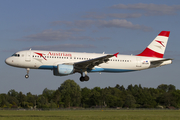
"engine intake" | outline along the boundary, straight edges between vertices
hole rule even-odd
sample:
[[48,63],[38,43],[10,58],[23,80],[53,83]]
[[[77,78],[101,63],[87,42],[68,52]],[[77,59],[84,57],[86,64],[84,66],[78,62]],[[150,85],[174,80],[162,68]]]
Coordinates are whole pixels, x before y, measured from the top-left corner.
[[61,76],[66,76],[67,75],[75,73],[74,72],[74,66],[72,65],[67,65],[59,64],[58,66],[57,64],[57,69],[54,69],[53,73],[54,71],[54,75]]
[[66,74],[64,75],[72,74],[74,70],[74,67],[71,65],[63,65],[61,64],[57,66],[57,67],[59,74]]

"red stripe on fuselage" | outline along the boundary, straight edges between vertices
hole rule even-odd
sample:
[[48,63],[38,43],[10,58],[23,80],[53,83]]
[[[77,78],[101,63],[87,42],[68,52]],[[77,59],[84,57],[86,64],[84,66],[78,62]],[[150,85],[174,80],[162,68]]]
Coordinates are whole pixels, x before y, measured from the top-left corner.
[[154,51],[148,48],[146,48],[143,52],[137,55],[138,56],[152,57],[163,58],[163,55],[165,54],[161,54]]

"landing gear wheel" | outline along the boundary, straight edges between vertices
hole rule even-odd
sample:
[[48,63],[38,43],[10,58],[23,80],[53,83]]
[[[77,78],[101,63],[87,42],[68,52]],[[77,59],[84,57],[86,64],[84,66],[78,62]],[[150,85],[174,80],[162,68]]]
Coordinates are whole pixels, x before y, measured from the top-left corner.
[[25,76],[26,79],[30,77],[29,76],[27,73]]
[[27,72],[27,74],[25,76],[26,79],[29,78],[29,74],[28,76],[30,68],[26,68]]
[[88,81],[90,79],[88,75],[87,77],[87,71],[85,71],[85,76],[83,78],[83,72],[81,72],[80,82],[81,80],[81,82]]
[[87,81],[89,80],[89,76],[85,75],[84,80]]
[[84,82],[85,80],[83,76],[81,76],[80,79],[81,82]]
[[86,77],[81,76],[80,79],[81,82],[88,81],[89,80],[89,76],[84,76]]

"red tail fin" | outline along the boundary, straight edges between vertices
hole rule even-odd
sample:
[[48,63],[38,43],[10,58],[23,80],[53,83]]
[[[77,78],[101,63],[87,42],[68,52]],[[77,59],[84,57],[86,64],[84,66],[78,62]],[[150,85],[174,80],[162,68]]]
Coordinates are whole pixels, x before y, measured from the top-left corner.
[[137,55],[138,56],[152,57],[163,58],[164,53],[166,48],[167,43],[170,32],[171,31],[161,31],[159,34],[149,45],[143,52]]

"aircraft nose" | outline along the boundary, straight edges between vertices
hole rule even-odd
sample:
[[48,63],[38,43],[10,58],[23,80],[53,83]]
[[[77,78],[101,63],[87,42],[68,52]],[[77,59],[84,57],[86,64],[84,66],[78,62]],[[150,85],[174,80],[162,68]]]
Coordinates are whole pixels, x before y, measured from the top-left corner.
[[5,61],[6,64],[10,65],[10,58],[7,58]]

